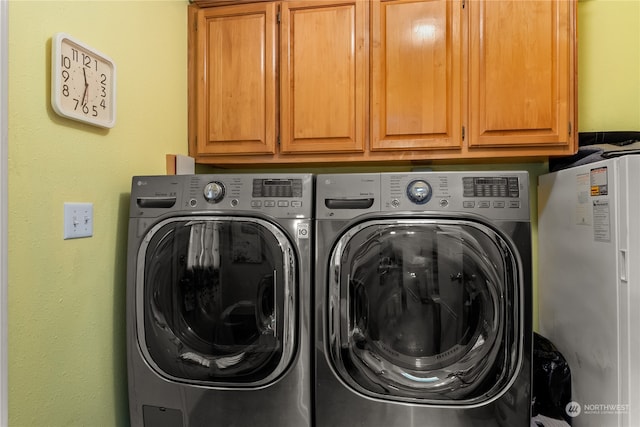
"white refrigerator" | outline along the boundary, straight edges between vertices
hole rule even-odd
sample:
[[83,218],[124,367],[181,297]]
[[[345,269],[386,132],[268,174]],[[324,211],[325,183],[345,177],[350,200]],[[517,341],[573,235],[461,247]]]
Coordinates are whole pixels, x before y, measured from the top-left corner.
[[540,176],[538,186],[538,290],[539,332],[553,342],[568,361],[572,375],[572,405],[568,409],[575,427],[640,426],[640,155],[629,155],[574,167]]

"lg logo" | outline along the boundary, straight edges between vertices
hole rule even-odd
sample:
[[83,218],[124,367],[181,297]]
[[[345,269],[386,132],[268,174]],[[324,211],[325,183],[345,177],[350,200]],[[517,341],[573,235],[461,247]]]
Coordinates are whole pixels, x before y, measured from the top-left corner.
[[574,401],[570,401],[565,407],[565,411],[568,416],[573,418],[578,416],[581,412],[581,408],[580,404]]

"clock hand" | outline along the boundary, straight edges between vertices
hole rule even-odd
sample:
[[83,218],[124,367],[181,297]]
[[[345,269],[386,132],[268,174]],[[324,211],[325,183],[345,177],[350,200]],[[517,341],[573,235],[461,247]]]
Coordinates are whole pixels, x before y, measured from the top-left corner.
[[81,105],[85,105],[87,101],[87,94],[88,84],[85,84],[85,88],[83,94],[81,102]]
[[87,97],[88,86],[86,74],[86,70],[87,69],[83,68],[83,73],[85,84],[85,86],[82,98],[81,104],[84,105],[88,102],[87,101],[88,95]]

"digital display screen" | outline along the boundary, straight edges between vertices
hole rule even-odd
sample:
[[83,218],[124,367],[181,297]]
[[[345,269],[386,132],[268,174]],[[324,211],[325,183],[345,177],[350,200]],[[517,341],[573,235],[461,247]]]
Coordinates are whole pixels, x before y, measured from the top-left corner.
[[519,197],[519,183],[517,177],[465,177],[463,180],[463,197]]
[[298,179],[254,179],[252,197],[262,197],[269,198],[273,197],[282,198],[291,198],[302,197],[302,180]]

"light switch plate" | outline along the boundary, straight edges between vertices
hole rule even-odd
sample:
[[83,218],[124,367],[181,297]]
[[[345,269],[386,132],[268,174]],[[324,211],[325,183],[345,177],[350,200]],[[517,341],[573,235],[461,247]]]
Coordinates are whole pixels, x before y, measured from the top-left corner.
[[64,203],[64,239],[70,239],[86,237],[91,237],[93,234],[93,203]]

